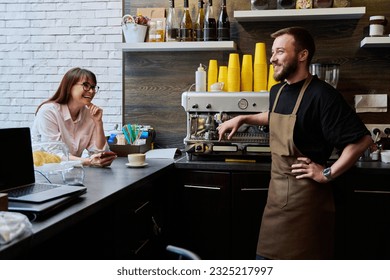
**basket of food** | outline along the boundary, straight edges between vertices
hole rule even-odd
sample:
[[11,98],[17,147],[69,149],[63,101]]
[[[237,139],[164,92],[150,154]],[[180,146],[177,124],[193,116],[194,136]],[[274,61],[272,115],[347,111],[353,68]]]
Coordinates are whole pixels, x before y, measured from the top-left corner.
[[142,16],[138,16],[134,17],[130,15],[125,15],[122,19],[122,23],[121,23],[124,36],[127,43],[131,43],[144,42],[145,40],[146,34],[147,32],[149,19],[146,17]]

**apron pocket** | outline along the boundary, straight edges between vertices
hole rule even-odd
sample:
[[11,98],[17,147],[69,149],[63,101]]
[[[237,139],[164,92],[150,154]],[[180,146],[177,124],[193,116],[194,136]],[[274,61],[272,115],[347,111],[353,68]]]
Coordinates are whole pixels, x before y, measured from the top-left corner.
[[289,190],[290,184],[290,180],[289,176],[281,176],[277,178],[273,178],[270,183],[268,202],[269,204],[279,208],[283,208],[287,205],[288,201]]

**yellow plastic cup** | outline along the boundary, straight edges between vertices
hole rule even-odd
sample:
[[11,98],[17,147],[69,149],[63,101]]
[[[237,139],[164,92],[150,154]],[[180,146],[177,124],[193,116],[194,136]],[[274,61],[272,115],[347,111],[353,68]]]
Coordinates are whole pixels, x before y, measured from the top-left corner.
[[239,54],[237,53],[230,53],[229,58],[228,64],[228,68],[236,68],[240,69],[240,65]]
[[241,71],[241,91],[253,91],[253,68],[252,55],[248,54],[244,54],[243,57]]
[[264,64],[268,65],[266,55],[266,46],[264,42],[258,42],[257,44],[256,42],[255,51],[254,64]]
[[234,68],[228,67],[228,72],[227,91],[230,92],[240,92],[241,85],[240,82],[240,69],[238,68]]
[[274,69],[273,64],[270,64],[269,66],[268,83],[268,92],[269,92],[272,86],[278,83],[279,83],[279,82],[275,80],[273,76],[274,74]]
[[253,78],[254,82],[253,83],[253,90],[256,92],[263,91],[267,91],[267,84],[268,74],[267,76],[268,68],[267,70],[268,66],[267,64],[256,64],[254,65]]
[[219,67],[218,76],[218,82],[223,82],[224,84],[223,91],[227,91],[228,72],[228,67],[226,66],[221,66]]
[[229,58],[228,66],[227,87],[227,91],[230,92],[239,92],[241,87],[240,80],[240,65],[239,54],[237,53],[230,53]]
[[217,82],[218,78],[218,61],[213,59],[209,61],[208,72],[208,86],[207,90],[210,91],[211,91],[211,85]]

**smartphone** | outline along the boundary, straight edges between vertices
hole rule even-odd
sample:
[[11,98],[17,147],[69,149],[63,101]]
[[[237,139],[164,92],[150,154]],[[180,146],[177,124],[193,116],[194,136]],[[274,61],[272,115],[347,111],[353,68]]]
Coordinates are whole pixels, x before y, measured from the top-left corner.
[[101,158],[103,158],[115,156],[117,155],[115,152],[111,151],[106,151],[102,153],[100,157]]

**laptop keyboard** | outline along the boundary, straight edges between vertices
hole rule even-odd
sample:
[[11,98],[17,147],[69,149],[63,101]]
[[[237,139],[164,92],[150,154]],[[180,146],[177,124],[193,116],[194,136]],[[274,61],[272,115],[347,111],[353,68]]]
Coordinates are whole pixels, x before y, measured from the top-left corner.
[[58,186],[51,184],[46,184],[36,183],[33,185],[24,187],[16,189],[10,190],[8,193],[8,197],[20,197],[22,196],[40,192],[55,188]]

